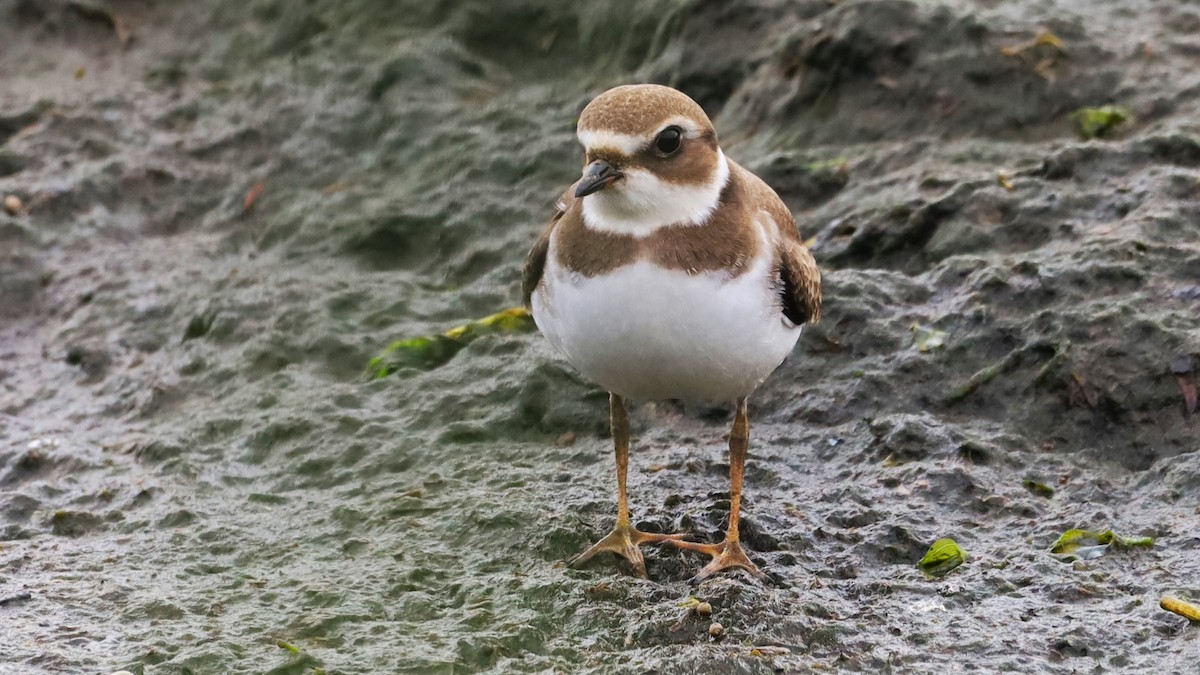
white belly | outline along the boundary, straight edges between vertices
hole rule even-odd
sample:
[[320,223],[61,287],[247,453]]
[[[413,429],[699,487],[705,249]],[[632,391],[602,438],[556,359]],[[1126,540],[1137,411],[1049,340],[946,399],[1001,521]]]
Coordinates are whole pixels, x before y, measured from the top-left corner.
[[607,390],[628,398],[647,400],[673,398],[689,400],[730,401],[749,394],[791,353],[801,331],[784,318],[765,259],[734,279],[719,273],[691,274],[665,270],[642,260],[605,276],[589,278],[568,273],[548,259],[544,284],[532,296],[533,317],[542,332],[578,371]]

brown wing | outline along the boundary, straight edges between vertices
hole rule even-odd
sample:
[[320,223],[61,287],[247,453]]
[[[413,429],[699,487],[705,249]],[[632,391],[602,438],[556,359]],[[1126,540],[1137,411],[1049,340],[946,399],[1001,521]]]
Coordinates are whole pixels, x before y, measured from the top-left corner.
[[527,256],[523,269],[522,290],[523,303],[526,309],[531,309],[531,297],[541,280],[549,250],[550,238],[555,227],[575,200],[574,193],[575,186],[571,185],[555,203],[556,211],[549,223],[545,227]]
[[821,313],[821,282],[820,273],[815,261],[808,249],[796,238],[784,237],[779,245],[779,257],[782,307],[784,315],[796,325],[819,322]]
[[819,270],[813,257],[803,243],[791,212],[773,189],[755,175],[730,160],[733,171],[740,176],[749,200],[757,204],[769,214],[777,229],[776,255],[779,272],[781,302],[783,314],[796,325],[819,322],[821,310],[821,279]]

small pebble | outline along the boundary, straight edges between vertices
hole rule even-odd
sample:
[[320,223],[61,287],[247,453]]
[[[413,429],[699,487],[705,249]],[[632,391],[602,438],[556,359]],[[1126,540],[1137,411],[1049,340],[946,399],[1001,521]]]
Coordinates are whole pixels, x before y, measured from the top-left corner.
[[17,215],[22,210],[23,206],[21,199],[15,195],[8,195],[4,200],[4,209],[11,215]]
[[695,610],[698,616],[705,617],[709,617],[712,613],[712,607],[710,603],[706,602],[701,602],[696,605]]
[[709,635],[712,639],[717,640],[724,636],[725,630],[723,626],[720,623],[714,622],[709,627],[708,631]]
[[110,674],[113,675],[132,675],[134,674],[129,671],[125,670],[120,670],[122,671],[116,671]]

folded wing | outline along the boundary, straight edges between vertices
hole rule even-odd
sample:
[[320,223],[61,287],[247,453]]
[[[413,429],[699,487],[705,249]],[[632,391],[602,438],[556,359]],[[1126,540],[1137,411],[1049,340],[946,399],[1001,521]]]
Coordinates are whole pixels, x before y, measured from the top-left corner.
[[549,247],[551,236],[555,227],[575,200],[574,193],[575,185],[571,185],[555,203],[555,213],[528,254],[523,268],[522,283],[522,296],[524,305],[527,309],[531,309],[531,298],[542,278]]
[[821,313],[821,276],[815,261],[811,254],[798,238],[784,237],[780,243],[778,252],[779,264],[780,289],[783,314],[796,325],[819,322]]

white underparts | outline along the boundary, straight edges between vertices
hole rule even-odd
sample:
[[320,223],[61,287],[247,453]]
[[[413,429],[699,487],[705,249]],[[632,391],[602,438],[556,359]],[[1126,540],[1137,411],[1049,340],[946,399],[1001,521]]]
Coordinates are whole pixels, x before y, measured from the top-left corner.
[[662,181],[651,172],[641,169],[629,169],[624,172],[624,177],[612,186],[584,198],[582,205],[584,224],[591,229],[640,236],[648,235],[658,228],[676,224],[695,225],[704,223],[718,205],[721,193],[729,179],[730,171],[728,160],[718,148],[716,171],[707,183],[683,185]]
[[[639,400],[674,398],[693,400],[730,401],[749,394],[789,355],[799,336],[801,328],[784,321],[769,249],[764,245],[748,269],[734,278],[721,271],[696,274],[662,268],[645,259],[595,277],[583,277],[562,267],[552,254],[547,261],[544,281],[532,298],[534,320],[551,343],[587,378],[620,395]],[[759,222],[761,243],[768,239]],[[552,238],[551,251],[557,249]]]

